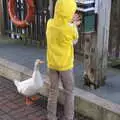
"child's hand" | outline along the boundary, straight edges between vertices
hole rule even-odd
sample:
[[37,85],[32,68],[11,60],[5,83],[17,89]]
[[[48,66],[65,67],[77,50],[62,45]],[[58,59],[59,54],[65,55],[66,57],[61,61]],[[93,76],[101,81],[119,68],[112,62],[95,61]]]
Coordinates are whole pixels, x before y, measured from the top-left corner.
[[78,40],[74,40],[73,43],[75,46],[77,44]]
[[77,26],[79,26],[81,23],[81,18],[79,14],[75,13],[71,22]]

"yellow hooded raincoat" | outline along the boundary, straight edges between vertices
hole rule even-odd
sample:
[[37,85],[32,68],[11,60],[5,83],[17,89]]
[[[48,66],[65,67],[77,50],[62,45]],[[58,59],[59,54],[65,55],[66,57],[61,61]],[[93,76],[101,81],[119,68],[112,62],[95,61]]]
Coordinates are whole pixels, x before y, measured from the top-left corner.
[[47,56],[48,68],[60,71],[64,71],[69,70],[73,68],[74,56],[73,41],[77,39],[78,39],[78,34],[76,26],[70,23],[74,14],[76,10],[76,5],[75,0],[57,0],[55,8],[54,18],[49,20],[47,24],[47,29],[46,33],[47,39]]

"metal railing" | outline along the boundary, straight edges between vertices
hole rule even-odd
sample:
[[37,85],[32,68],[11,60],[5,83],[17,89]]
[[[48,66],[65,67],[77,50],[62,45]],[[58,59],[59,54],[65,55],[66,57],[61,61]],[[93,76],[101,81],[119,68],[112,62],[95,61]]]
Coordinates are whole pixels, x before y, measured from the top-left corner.
[[[32,44],[36,43],[45,45],[43,44],[45,44],[45,36],[46,24],[49,17],[48,4],[48,0],[36,0],[35,3],[36,6],[35,19],[34,23],[30,24],[30,26],[29,27],[24,29],[18,28],[12,23],[9,17],[7,8],[8,0],[4,0],[3,3],[4,12],[3,15],[4,13],[5,27],[5,33],[11,37],[11,38],[15,39],[19,39],[24,40],[24,41],[27,45],[28,43]],[[25,18],[26,12],[26,5],[24,1],[25,0],[17,0],[16,3],[16,13],[18,17],[22,20]]]

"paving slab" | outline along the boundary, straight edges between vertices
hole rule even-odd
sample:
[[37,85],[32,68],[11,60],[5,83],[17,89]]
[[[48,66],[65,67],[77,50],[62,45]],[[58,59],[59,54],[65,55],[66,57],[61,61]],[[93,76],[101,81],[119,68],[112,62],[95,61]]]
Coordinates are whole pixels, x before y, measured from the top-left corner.
[[[5,78],[1,77],[0,78],[0,120],[46,120],[47,112],[46,108],[47,104],[47,98],[43,96],[40,96],[39,100],[35,101],[35,103],[29,106],[25,104],[25,97],[21,95],[17,92],[16,88],[13,83],[13,82]],[[89,118],[82,115],[77,115],[79,114],[75,113],[76,119],[74,120],[93,120]],[[63,107],[60,105],[58,105],[58,111],[57,115],[59,120],[62,120],[60,119],[63,114],[62,111],[63,111]]]

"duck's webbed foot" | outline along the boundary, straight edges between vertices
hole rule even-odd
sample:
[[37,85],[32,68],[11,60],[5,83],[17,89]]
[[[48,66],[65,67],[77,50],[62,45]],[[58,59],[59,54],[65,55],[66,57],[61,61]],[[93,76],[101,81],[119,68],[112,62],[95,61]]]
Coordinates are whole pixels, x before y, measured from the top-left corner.
[[26,105],[30,105],[34,103],[36,101],[40,99],[40,97],[36,95],[35,96],[27,97],[26,95]]
[[35,95],[36,96],[32,96],[31,98],[33,102],[39,100],[41,98],[39,96]]
[[33,102],[31,98],[26,96],[25,98],[26,102],[26,105],[30,105],[34,103]]

